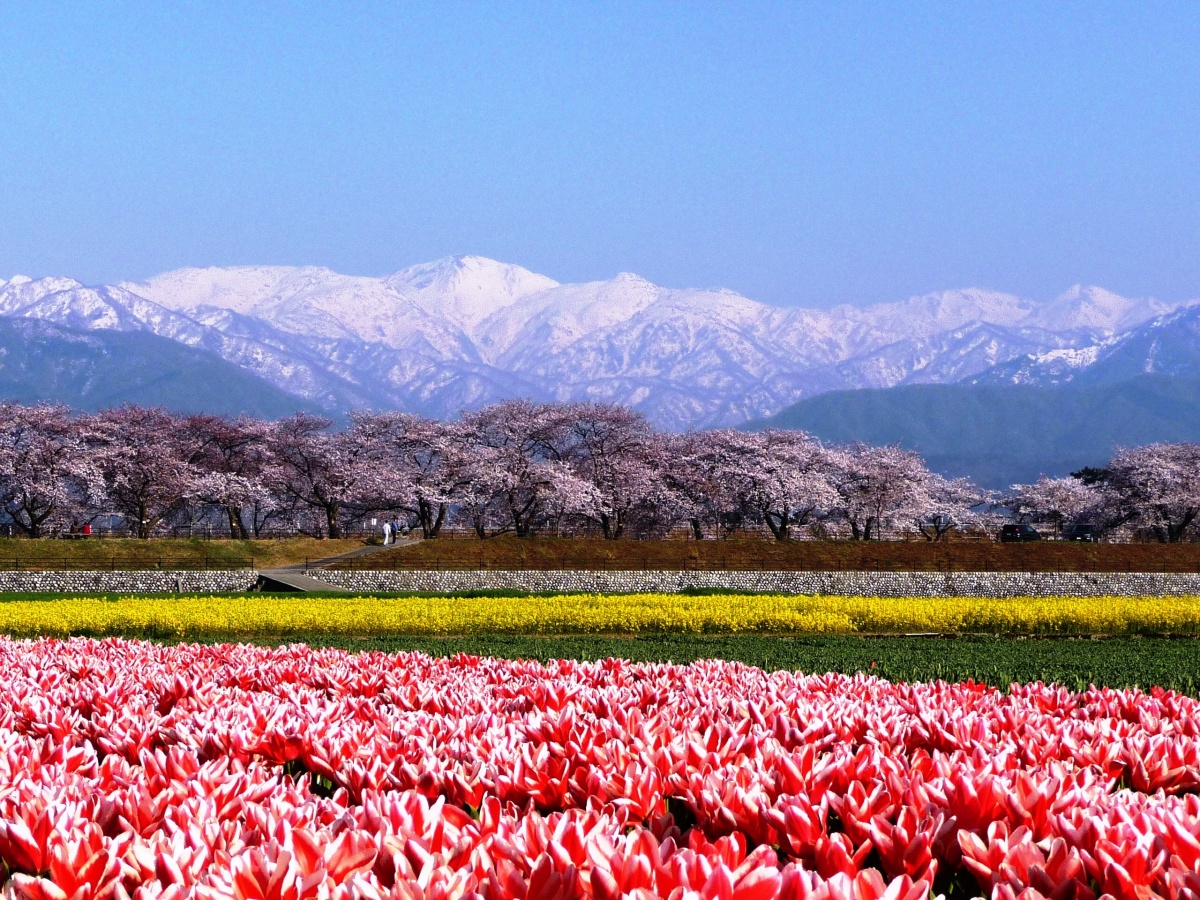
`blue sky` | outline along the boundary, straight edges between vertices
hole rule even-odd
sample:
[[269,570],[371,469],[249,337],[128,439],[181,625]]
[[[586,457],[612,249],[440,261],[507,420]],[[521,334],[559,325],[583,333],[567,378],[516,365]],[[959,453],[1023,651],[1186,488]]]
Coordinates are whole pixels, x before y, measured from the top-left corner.
[[1200,3],[704,4],[169,4],[0,2],[0,276],[62,274],[93,282],[136,278],[184,265],[317,264],[356,274],[377,274],[454,253],[475,253],[521,264],[567,282],[633,271],[670,286],[725,286],[770,303],[816,305],[887,300],[936,289],[977,285],[1048,298],[1077,281],[1171,301],[1200,295]]

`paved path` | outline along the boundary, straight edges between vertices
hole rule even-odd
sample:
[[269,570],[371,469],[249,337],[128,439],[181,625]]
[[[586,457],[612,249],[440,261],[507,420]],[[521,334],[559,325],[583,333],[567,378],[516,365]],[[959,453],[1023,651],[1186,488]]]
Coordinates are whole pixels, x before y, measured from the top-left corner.
[[316,560],[268,569],[262,569],[254,589],[258,591],[281,592],[295,591],[308,592],[312,591],[327,592],[350,593],[345,589],[321,580],[308,574],[314,570],[319,570],[332,564],[358,558],[398,547],[417,543],[420,538],[407,538],[386,546],[382,545],[368,545],[346,553]]
[[253,589],[258,592],[324,592],[349,593],[345,589],[303,574],[299,571],[277,570],[262,570]]

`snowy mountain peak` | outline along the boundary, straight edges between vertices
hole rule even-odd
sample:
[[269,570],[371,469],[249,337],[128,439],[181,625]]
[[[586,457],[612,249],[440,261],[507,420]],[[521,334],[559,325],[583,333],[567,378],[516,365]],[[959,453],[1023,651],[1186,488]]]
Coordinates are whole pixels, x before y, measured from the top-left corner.
[[558,286],[558,282],[520,267],[477,256],[453,256],[429,263],[410,266],[385,279],[384,285],[400,294],[414,298],[430,313],[443,315],[461,327],[472,328],[487,318],[523,298]]
[[6,282],[0,282],[0,315],[24,315],[45,298],[60,293],[83,289],[82,285],[73,279],[54,277],[34,279],[21,275],[15,275]]
[[997,324],[1013,324],[1029,313],[1033,306],[1028,301],[1012,294],[972,287],[958,290],[937,292],[914,298],[903,304],[910,309],[919,309],[926,315],[937,318],[950,318],[967,321],[972,319]]
[[49,276],[36,279],[23,275],[17,274],[7,281],[6,287],[12,289],[20,287],[44,292],[75,287],[82,287],[81,283],[73,279],[56,276]]
[[277,300],[281,294],[293,295],[298,291],[318,285],[331,279],[346,278],[322,267],[254,266],[226,267],[185,268],[164,273],[143,282],[121,283],[121,287],[169,308],[182,311],[208,306],[226,309],[246,315],[254,315],[259,307]]
[[1167,312],[1174,307],[1151,298],[1129,299],[1099,287],[1077,284],[1042,306],[1030,318],[1029,324],[1050,330],[1085,329],[1109,333],[1129,329]]
[[453,255],[429,262],[416,264],[399,270],[386,280],[394,281],[420,289],[438,285],[449,285],[461,278],[484,277],[503,277],[510,269],[531,275],[528,271],[518,266],[503,263],[484,257],[469,255]]

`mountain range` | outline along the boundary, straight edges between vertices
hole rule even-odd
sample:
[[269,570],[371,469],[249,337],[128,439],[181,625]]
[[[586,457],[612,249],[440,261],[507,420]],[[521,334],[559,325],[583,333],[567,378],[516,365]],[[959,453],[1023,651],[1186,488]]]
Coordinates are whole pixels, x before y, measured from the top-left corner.
[[[353,409],[401,409],[444,418],[498,399],[521,396],[544,400],[592,399],[633,405],[661,427],[675,429],[732,425],[778,413],[790,405],[828,392],[927,384],[1039,386],[1108,381],[1145,373],[1200,374],[1200,306],[1125,298],[1096,287],[1077,286],[1045,303],[983,289],[948,290],[891,303],[823,310],[769,306],[727,290],[671,289],[626,272],[606,281],[564,285],[523,268],[475,256],[460,256],[409,267],[382,278],[343,275],[324,268],[260,266],[179,269],[139,282],[91,286],[61,277],[0,281],[0,390],[10,391],[4,352],[41,353],[39,364],[49,372],[55,352],[77,353],[84,335],[95,367],[106,352],[115,353],[129,386],[102,394],[107,398],[153,396],[166,406],[195,407],[203,379],[170,377],[172,365],[210,367],[215,382],[243,379],[223,392],[226,407],[262,414],[286,407],[320,409],[339,416]],[[60,378],[59,400],[86,406],[76,394],[81,384]],[[148,394],[135,384],[141,375],[161,388]],[[41,332],[6,327],[20,321],[40,323]],[[119,334],[141,336],[116,346],[110,339]],[[172,362],[167,346],[188,353]]]

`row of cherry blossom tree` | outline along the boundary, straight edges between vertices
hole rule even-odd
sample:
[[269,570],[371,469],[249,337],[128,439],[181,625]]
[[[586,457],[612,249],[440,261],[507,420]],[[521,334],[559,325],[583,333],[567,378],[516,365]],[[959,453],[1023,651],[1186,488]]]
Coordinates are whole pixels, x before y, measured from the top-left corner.
[[1067,478],[1042,478],[1033,484],[1016,486],[1000,501],[1020,519],[1049,525],[1058,533],[1068,523],[1090,523],[1099,535],[1121,533],[1152,540],[1171,543],[1200,539],[1200,443],[1158,443],[1140,447],[1119,450],[1104,468],[1086,468]]
[[484,537],[505,533],[599,534],[607,538],[662,536],[685,527],[697,540],[757,529],[782,541],[802,536],[842,536],[863,541],[906,532],[936,540],[963,524],[986,524],[998,508],[1038,522],[1090,521],[1105,529],[1142,528],[1163,541],[1191,537],[1200,503],[1200,446],[1159,445],[1120,452],[1108,466],[1068,479],[1045,479],[1000,497],[929,471],[917,454],[894,447],[828,446],[801,432],[714,430],[681,434],[658,433],[640,415],[621,407],[588,403],[551,405],[509,400],[444,423],[405,413],[356,413],[341,431],[325,419],[303,413],[277,422],[172,413],[128,406],[88,415],[53,406],[0,405],[0,504],[17,531],[32,538],[60,532],[100,519],[116,519],[139,538],[200,522],[237,538],[292,531],[334,537],[363,528],[373,519],[396,519],[429,539],[453,525]]

